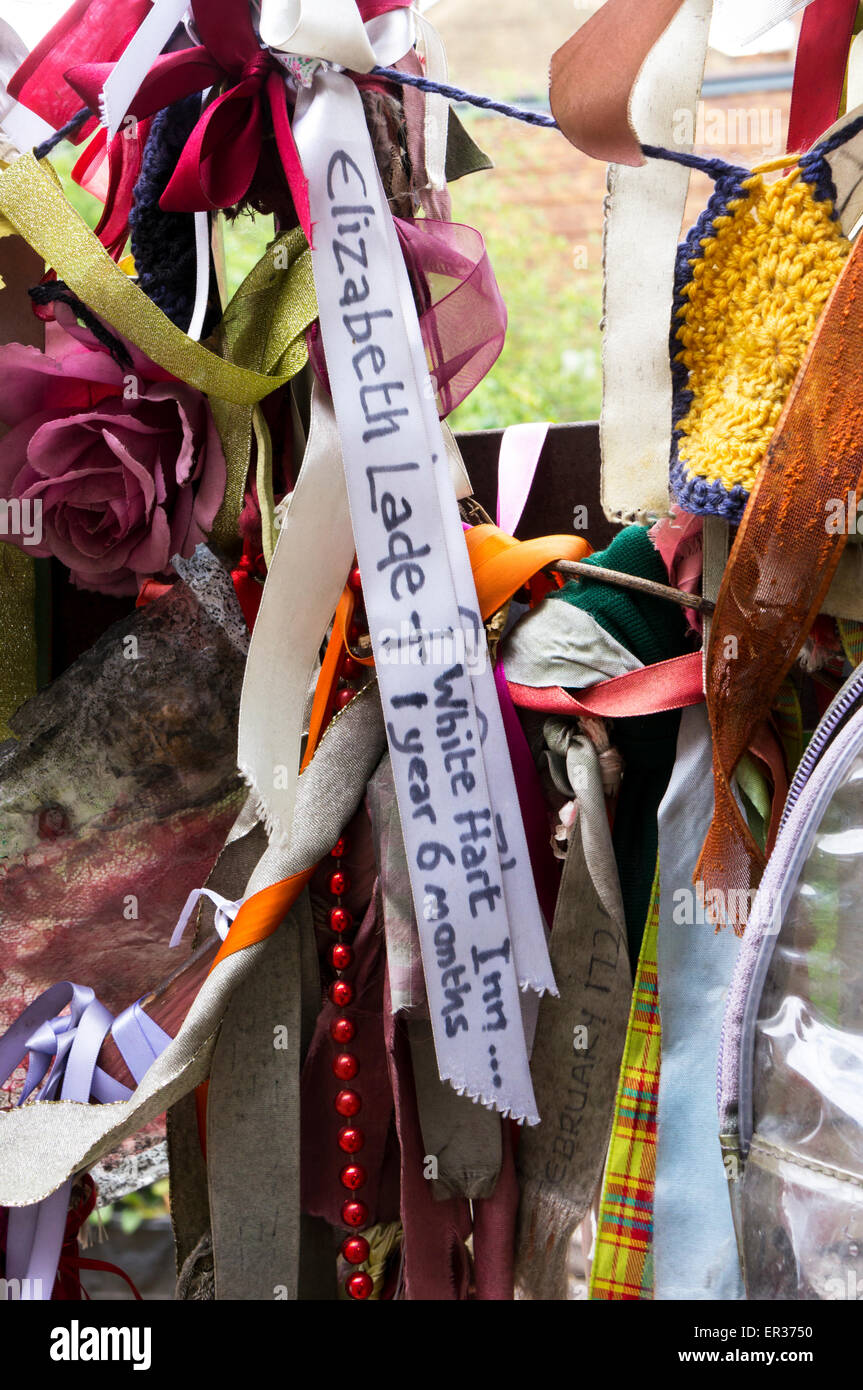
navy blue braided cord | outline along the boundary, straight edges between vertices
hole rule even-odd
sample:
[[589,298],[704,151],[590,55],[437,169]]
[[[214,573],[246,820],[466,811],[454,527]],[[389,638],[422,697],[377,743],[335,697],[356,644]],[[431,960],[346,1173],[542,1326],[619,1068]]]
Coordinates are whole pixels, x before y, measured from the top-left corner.
[[[540,127],[559,129],[558,123],[551,114],[529,110],[468,91],[454,85],[437,82],[423,76],[407,73],[391,67],[376,66],[370,75],[381,77],[402,85],[414,86],[423,92],[442,95],[453,101],[462,102]],[[705,158],[697,155],[653,145],[641,145],[645,157],[670,161],[705,173],[715,180],[730,174],[751,173],[718,158]],[[808,165],[850,139],[863,128],[863,117],[859,117],[805,154],[798,160],[805,173]],[[34,150],[36,159],[42,159],[60,142],[78,130],[91,113],[84,107],[64,126]]]
[[486,110],[490,110],[533,125],[554,128],[560,128],[552,115],[528,110],[483,96],[467,92],[455,86],[434,81],[420,75],[410,74],[391,67],[377,66],[371,70],[371,75],[383,77],[403,85],[413,86],[424,92],[443,95],[454,101],[466,102]]
[[69,121],[32,151],[37,160],[43,159],[59,144],[70,136],[75,134],[88,118],[92,114],[88,108],[84,107],[75,114]]
[[[472,93],[453,85],[437,82],[420,75],[406,73],[391,67],[377,66],[372,69],[372,75],[382,77],[402,85],[409,85],[427,93],[443,95],[454,101],[464,102],[485,110],[489,110],[526,123],[547,128],[559,129],[558,123],[551,114],[533,111],[487,97]],[[646,157],[668,160],[703,171],[715,179],[739,170],[721,159],[708,159],[681,151],[670,150],[658,146],[642,145],[641,149]]]

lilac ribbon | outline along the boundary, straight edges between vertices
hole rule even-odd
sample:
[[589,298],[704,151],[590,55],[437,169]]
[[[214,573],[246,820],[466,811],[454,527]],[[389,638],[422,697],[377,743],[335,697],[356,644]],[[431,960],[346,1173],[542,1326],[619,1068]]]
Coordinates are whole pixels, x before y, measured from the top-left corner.
[[241,905],[239,901],[232,901],[207,888],[191,890],[168,944],[172,948],[178,946],[184,934],[193,910],[202,897],[206,897],[215,905],[214,926],[222,941],[224,941]]
[[[560,881],[560,867],[550,848],[545,801],[535,764],[507,685],[503,660],[499,659],[493,673],[515,780],[519,803],[538,900],[549,928],[552,924]],[[499,453],[497,523],[507,534],[514,534],[526,503],[549,427],[547,423],[528,423],[507,428],[503,434]]]
[[[28,1006],[0,1039],[0,1076],[6,1082],[24,1060],[28,1069],[18,1103],[64,1100],[105,1103],[127,1100],[132,1092],[97,1065],[97,1057],[109,1031],[136,1085],[172,1039],[144,1012],[139,999],[114,1019],[89,987],[63,982],[50,987]],[[73,1179],[37,1204],[8,1210],[6,1279],[19,1281],[24,1301],[50,1301],[62,1246]],[[215,927],[223,941],[241,905],[203,887],[190,892],[170,941],[172,947],[179,944],[197,902],[205,895],[216,906]]]
[[[0,1038],[0,1073],[5,1083],[24,1060],[28,1070],[18,1102],[56,1100],[104,1103],[127,1099],[131,1092],[97,1065],[97,1056],[109,1031],[137,1084],[171,1038],[142,1011],[138,1000],[115,1019],[89,988],[64,981],[41,993]],[[65,1233],[67,1211],[74,1179],[70,1180],[36,1205],[9,1209],[5,1272],[7,1281],[19,1281],[23,1301],[50,1301]]]

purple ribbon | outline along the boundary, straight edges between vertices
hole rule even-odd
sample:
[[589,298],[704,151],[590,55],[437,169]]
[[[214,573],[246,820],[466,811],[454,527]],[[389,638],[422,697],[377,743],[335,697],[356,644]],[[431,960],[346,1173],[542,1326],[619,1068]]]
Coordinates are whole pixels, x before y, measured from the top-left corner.
[[[547,925],[551,930],[560,884],[560,867],[551,850],[545,800],[539,776],[507,684],[502,656],[495,667],[494,675],[537,894]],[[509,426],[502,436],[499,457],[497,523],[505,533],[514,535],[530,492],[549,426],[544,422]]]
[[222,941],[224,941],[242,903],[230,900],[205,887],[191,890],[171,937],[169,944],[171,948],[177,947],[180,943],[190,920],[192,912],[202,897],[208,898],[215,906],[214,925]]
[[[138,1000],[115,1019],[89,988],[64,981],[41,993],[0,1038],[0,1073],[5,1083],[25,1060],[28,1069],[18,1105],[26,1101],[67,1100],[103,1103],[128,1099],[131,1092],[97,1065],[97,1056],[109,1031],[137,1084],[171,1039],[141,1008]],[[51,1298],[64,1236],[73,1178],[36,1205],[8,1209],[6,1281],[21,1281],[21,1298],[30,1301],[47,1301]]]

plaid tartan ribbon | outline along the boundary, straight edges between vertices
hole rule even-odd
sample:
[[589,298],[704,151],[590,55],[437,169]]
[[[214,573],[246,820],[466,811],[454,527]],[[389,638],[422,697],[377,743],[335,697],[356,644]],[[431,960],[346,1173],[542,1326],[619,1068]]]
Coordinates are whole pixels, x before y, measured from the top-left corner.
[[589,1294],[592,1300],[649,1300],[653,1298],[652,1260],[651,1256],[661,1038],[658,985],[657,952],[659,913],[659,872],[657,867],[637,971],[616,1099],[611,1141],[602,1192]]

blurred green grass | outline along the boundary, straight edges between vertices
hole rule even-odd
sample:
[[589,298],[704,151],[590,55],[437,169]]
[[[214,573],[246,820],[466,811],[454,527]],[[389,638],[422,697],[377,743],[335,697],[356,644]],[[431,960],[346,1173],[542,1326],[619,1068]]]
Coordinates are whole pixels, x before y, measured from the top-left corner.
[[[553,216],[539,216],[536,205],[547,193],[548,173],[536,160],[538,132],[512,129],[511,123],[460,114],[476,140],[489,152],[497,167],[461,179],[450,186],[454,220],[474,226],[483,234],[508,312],[508,332],[502,355],[488,375],[449,419],[457,430],[500,428],[527,420],[570,421],[597,418],[600,403],[599,324],[601,301],[600,257],[591,246],[587,265],[574,264],[574,246],[553,229]],[[261,256],[273,234],[272,218],[243,214],[224,226],[228,289],[231,295]],[[69,178],[79,151],[63,145],[51,157],[71,202],[91,226],[96,224],[102,205]]]
[[543,167],[535,164],[536,141],[546,133],[512,128],[512,123],[458,113],[476,141],[493,158],[496,168],[463,178],[450,185],[453,220],[475,226],[483,235],[508,313],[508,328],[504,351],[489,374],[449,419],[455,430],[499,428],[535,419],[556,423],[597,418],[601,398],[598,324],[601,311],[601,273],[598,249],[587,247],[587,265],[577,264],[574,246],[550,227],[553,218],[541,215],[536,204],[548,194],[548,178]]

